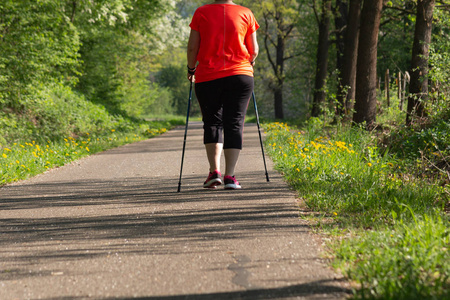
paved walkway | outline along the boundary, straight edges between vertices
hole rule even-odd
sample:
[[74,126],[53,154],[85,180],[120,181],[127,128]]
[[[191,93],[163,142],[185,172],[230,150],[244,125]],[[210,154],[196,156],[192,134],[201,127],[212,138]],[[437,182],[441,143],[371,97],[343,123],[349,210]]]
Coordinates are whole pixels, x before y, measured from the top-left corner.
[[245,132],[245,140],[236,175],[244,189],[236,191],[201,189],[208,168],[202,143],[202,132],[200,123],[192,123],[189,127],[181,193],[177,192],[184,127],[173,130],[159,137],[118,148],[86,158],[36,177],[0,189],[0,299],[286,299],[342,299],[350,291],[325,264],[320,257],[321,242],[309,232],[307,224],[298,217],[298,208],[295,195],[272,168],[272,163],[268,161],[271,182],[266,182],[256,125],[247,125]]

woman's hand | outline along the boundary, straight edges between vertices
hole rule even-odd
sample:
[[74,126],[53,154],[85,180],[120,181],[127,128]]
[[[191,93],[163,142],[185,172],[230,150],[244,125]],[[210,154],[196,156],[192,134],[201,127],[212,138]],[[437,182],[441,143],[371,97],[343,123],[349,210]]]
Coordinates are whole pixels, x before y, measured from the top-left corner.
[[188,73],[187,75],[187,79],[191,82],[195,82],[195,75],[192,75]]

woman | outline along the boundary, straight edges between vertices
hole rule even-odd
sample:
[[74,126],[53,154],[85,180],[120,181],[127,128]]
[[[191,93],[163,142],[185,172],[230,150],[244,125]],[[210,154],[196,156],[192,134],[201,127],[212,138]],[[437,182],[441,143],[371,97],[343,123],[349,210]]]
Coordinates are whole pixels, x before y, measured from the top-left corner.
[[214,188],[222,183],[220,168],[220,158],[223,149],[225,157],[225,173],[224,179],[225,189],[237,189],[241,187],[234,174],[236,165],[242,146],[242,136],[246,111],[254,85],[253,76],[253,67],[259,50],[256,37],[256,31],[259,27],[252,12],[247,8],[234,4],[232,0],[219,1],[199,7],[195,12],[190,25],[191,29],[187,52],[188,68],[188,78],[191,82],[195,82],[195,92],[201,108],[204,126],[204,142],[210,167],[209,174],[203,186],[207,188]]

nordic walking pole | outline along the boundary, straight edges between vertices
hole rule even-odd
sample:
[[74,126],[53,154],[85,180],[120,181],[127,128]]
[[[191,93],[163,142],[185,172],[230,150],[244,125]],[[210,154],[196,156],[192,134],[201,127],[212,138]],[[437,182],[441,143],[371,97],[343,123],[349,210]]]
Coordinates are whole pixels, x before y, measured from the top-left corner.
[[178,192],[180,192],[181,188],[181,184],[182,174],[184,159],[185,150],[187,134],[189,118],[191,102],[192,94],[192,89],[193,83],[191,80],[190,87],[187,112],[186,120],[186,124],[185,129],[183,146],[181,164],[180,175],[179,179],[178,188]]
[[269,181],[269,177],[267,169],[265,157],[263,145],[261,133],[260,128],[259,116],[256,102],[254,90],[252,93],[252,96],[254,104],[255,113],[256,115],[257,125],[259,136],[261,147],[262,154],[264,163],[266,179],[268,183]]

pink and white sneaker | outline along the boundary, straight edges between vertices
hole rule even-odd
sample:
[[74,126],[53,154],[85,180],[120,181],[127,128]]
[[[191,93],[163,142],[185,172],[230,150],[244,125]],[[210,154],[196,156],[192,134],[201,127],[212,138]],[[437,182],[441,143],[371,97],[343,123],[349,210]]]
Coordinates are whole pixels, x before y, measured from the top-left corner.
[[221,175],[220,171],[216,170],[214,172],[210,172],[208,177],[204,183],[203,186],[205,188],[215,188],[219,185],[222,184]]
[[225,189],[241,189],[241,187],[239,183],[235,178],[235,176],[231,176],[227,175],[224,177]]

